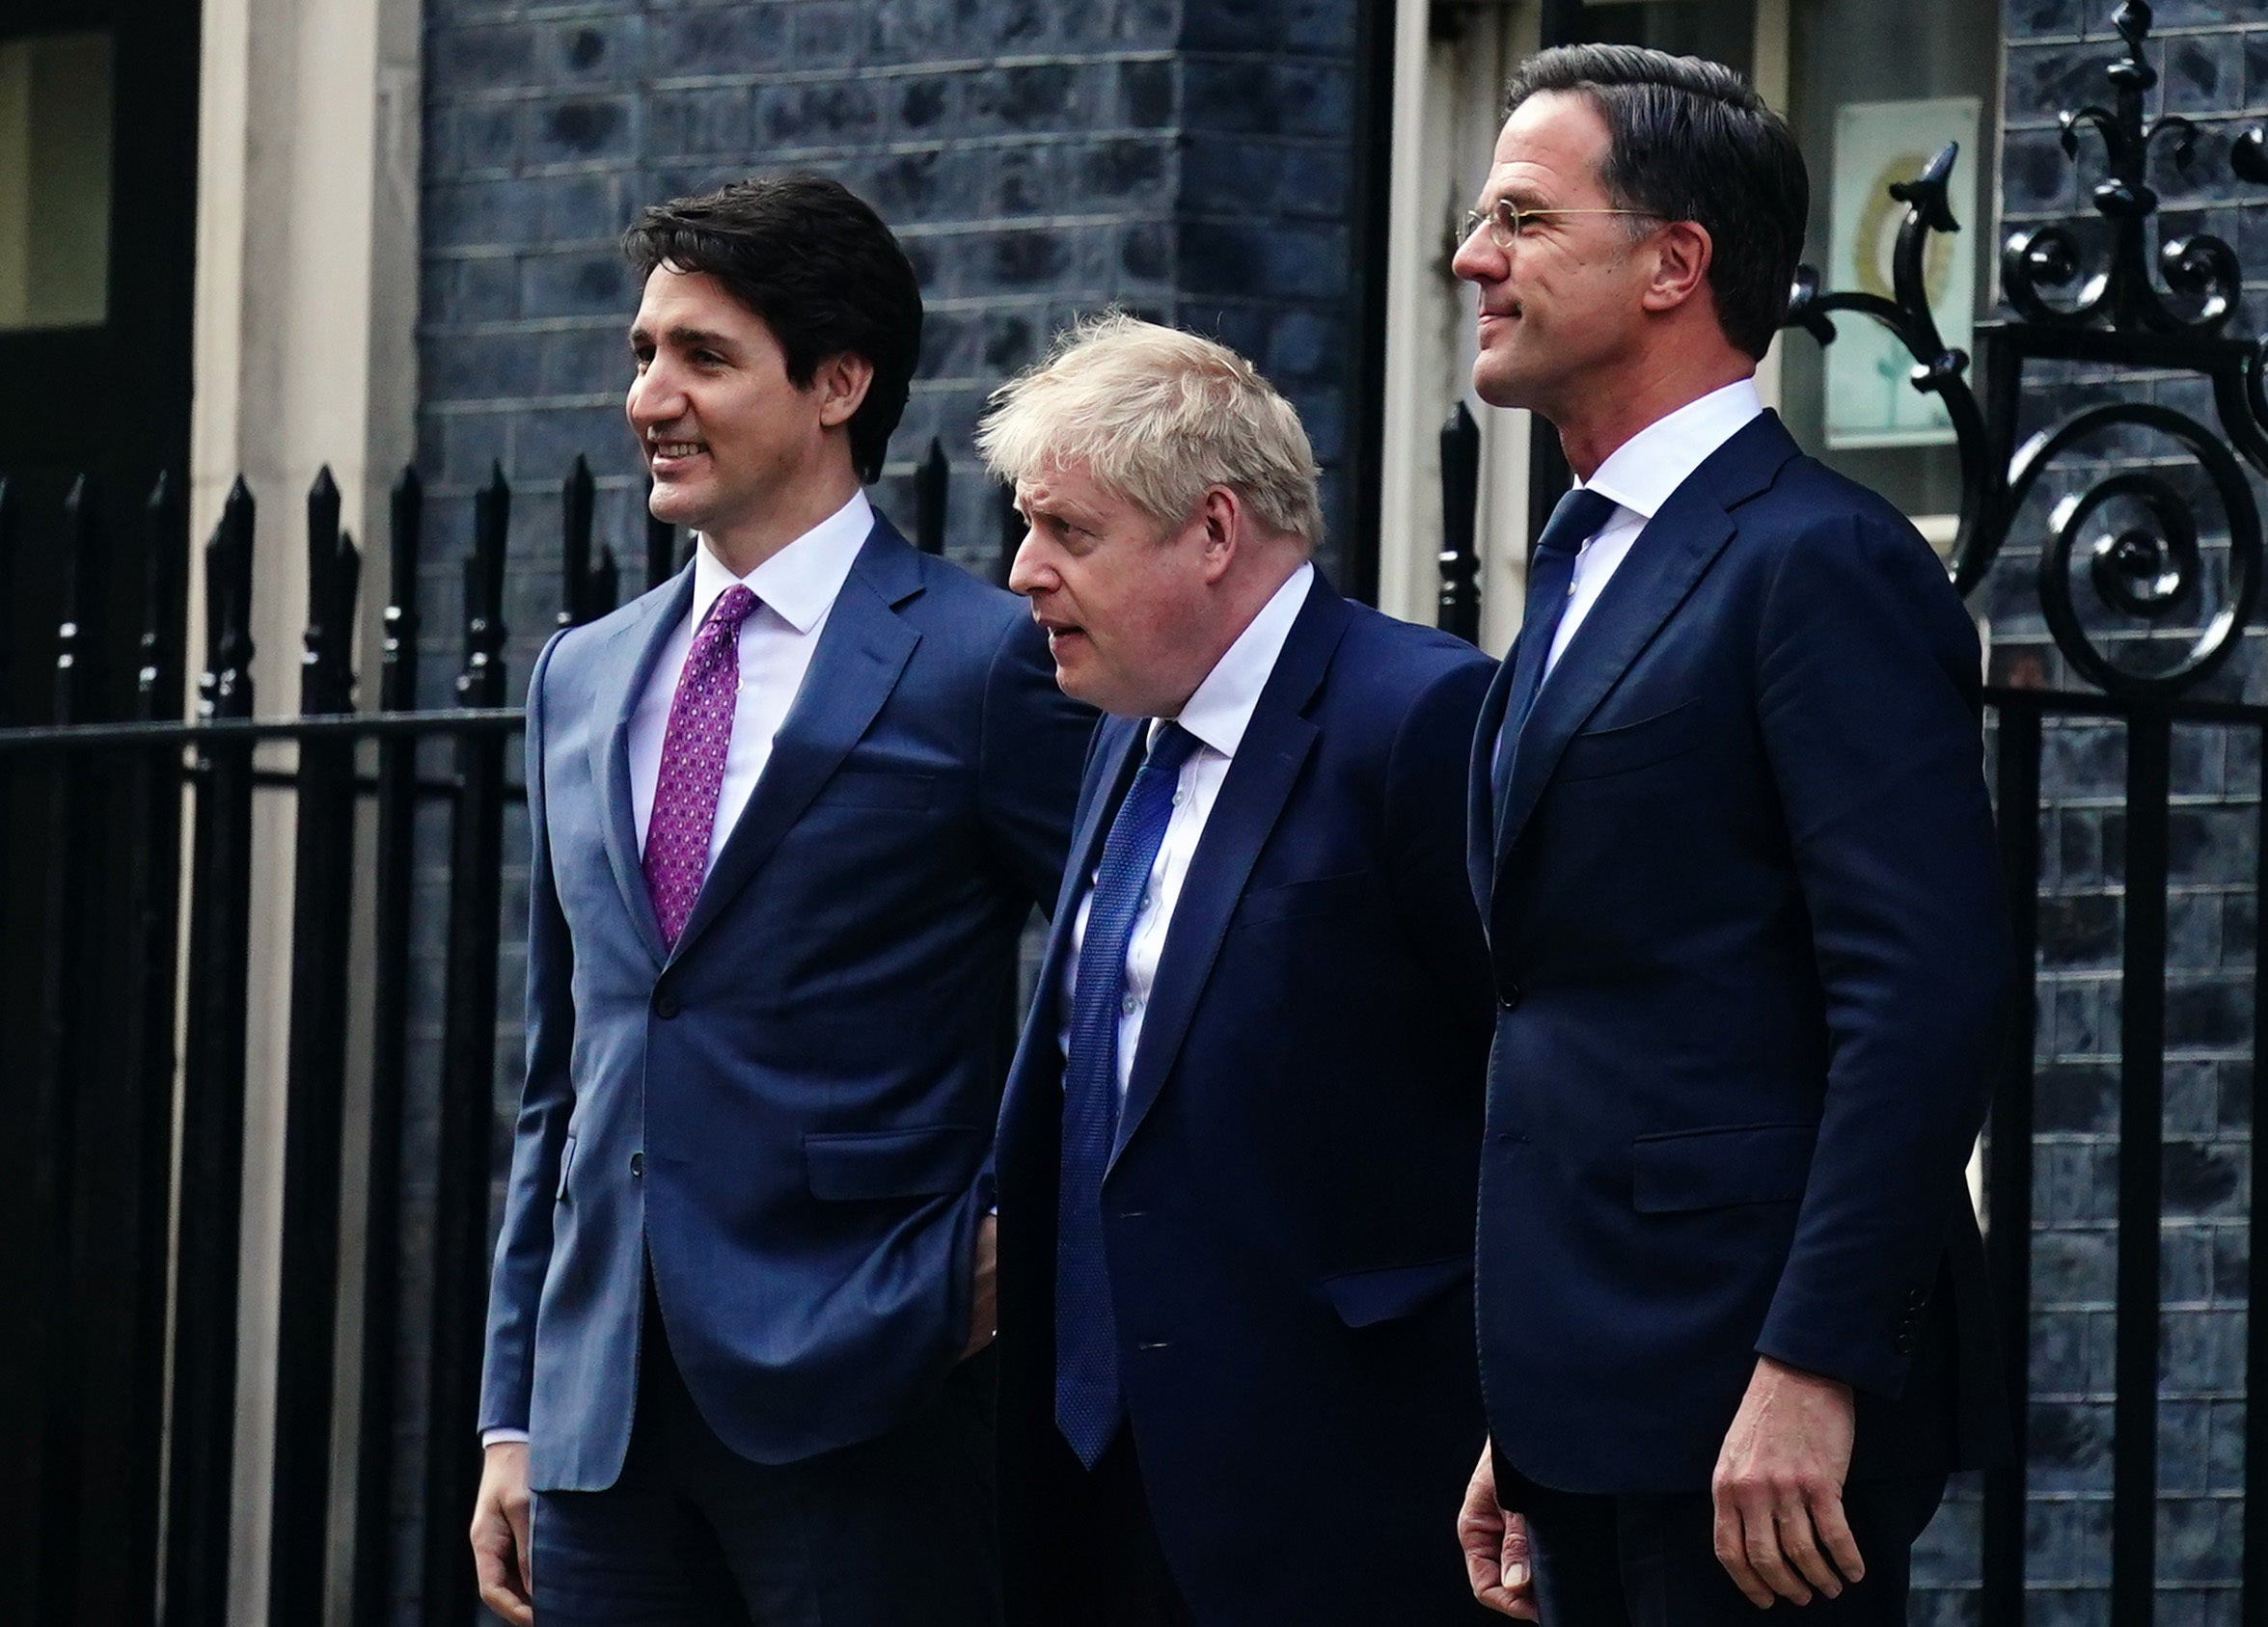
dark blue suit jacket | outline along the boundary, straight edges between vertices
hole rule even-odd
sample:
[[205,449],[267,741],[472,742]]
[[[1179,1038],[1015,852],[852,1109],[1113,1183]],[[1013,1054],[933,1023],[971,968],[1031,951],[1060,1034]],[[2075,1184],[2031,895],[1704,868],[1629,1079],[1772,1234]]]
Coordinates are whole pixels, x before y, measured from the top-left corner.
[[[1179,896],[1140,1038],[1103,1207],[1126,1399],[1156,1525],[1181,1589],[1208,1627],[1457,1622],[1475,1617],[1452,1533],[1457,1497],[1483,1439],[1468,1288],[1482,1067],[1491,1012],[1487,968],[1462,858],[1464,753],[1493,664],[1469,646],[1350,603],[1316,578],[1229,770]],[[1141,723],[1106,719],[1090,755],[1073,849],[1036,998],[1003,1104],[999,1151],[1002,1537],[1010,1621],[1046,1627],[1090,1618],[1094,1588],[1107,1587],[1081,1471],[1053,1425],[1054,1228],[1062,1100],[1058,1029],[1075,909],[1141,753]]]
[[540,1489],[604,1489],[619,1473],[631,1428],[643,1279],[649,1263],[675,1360],[706,1421],[731,1449],[760,1462],[795,1460],[886,1431],[942,1381],[967,1337],[970,1266],[1012,1022],[1018,938],[1033,903],[1054,900],[1091,712],[1059,694],[1043,639],[1021,602],[915,550],[879,520],[832,609],[799,694],[673,953],[665,950],[640,867],[627,768],[627,723],[670,631],[687,612],[692,572],[547,646],[530,682],[528,746],[532,857],[527,1072],[491,1299],[480,1424],[532,1430],[532,1482]]
[[1506,701],[1500,681],[1479,723],[1472,769],[1470,877],[1489,927],[1498,997],[1478,1236],[1482,1360],[1498,1454],[1540,1484],[1598,1494],[1704,1488],[1759,1353],[1847,1382],[1862,1394],[1856,1473],[1947,1467],[1984,1449],[1997,1401],[1978,1233],[1961,1174],[1983,1112],[2011,965],[1981,752],[1980,648],[1965,610],[1927,546],[1889,504],[1808,459],[1768,412],[1709,457],[1646,527],[1542,689],[1498,806],[1489,770]]

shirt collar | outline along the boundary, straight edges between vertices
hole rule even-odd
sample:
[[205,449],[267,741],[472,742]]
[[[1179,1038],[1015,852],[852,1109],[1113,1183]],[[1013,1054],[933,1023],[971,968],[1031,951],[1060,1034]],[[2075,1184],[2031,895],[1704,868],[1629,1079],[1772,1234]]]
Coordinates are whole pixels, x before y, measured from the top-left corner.
[[838,510],[764,560],[745,577],[736,576],[705,544],[696,547],[692,621],[697,629],[718,598],[735,583],[747,585],[759,601],[801,634],[808,634],[833,604],[875,522],[870,504],[861,488]]
[[1312,562],[1302,562],[1261,609],[1193,692],[1175,720],[1205,746],[1233,758],[1316,575]]
[[1706,460],[1763,410],[1753,377],[1740,379],[1694,400],[1654,421],[1615,450],[1583,485],[1613,500],[1619,506],[1649,520]]

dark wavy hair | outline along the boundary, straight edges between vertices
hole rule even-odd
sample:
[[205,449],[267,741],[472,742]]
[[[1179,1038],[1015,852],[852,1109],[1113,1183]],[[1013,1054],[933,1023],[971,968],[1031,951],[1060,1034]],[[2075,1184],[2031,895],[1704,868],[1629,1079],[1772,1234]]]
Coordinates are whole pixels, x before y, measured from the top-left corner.
[[1616,205],[1704,227],[1713,243],[1708,281],[1728,340],[1760,360],[1784,320],[1807,226],[1810,191],[1807,168],[1790,131],[1737,72],[1717,63],[1627,45],[1583,44],[1547,49],[1522,63],[1507,89],[1506,117],[1536,94],[1565,91],[1589,96],[1608,126],[1611,141],[1600,180]]
[[648,206],[623,237],[623,251],[642,280],[661,265],[710,275],[768,326],[784,354],[788,377],[800,389],[809,386],[821,362],[847,353],[861,356],[874,367],[868,393],[848,424],[853,464],[862,481],[879,477],[890,436],[901,419],[919,356],[923,311],[916,275],[895,237],[871,206],[835,180],[806,173],[751,176],[707,193]]

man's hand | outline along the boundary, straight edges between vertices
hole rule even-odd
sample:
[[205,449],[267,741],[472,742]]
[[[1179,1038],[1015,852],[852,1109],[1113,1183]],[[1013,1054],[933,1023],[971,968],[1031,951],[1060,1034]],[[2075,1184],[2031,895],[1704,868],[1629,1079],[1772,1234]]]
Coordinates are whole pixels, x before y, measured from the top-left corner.
[[965,1360],[984,1349],[996,1338],[997,1315],[997,1216],[988,1214],[981,1221],[976,1242],[971,1284],[970,1331],[960,1358]]
[[1814,1588],[1832,1599],[1864,1577],[1864,1564],[1844,1516],[1842,1494],[1852,1450],[1854,1410],[1850,1388],[1842,1383],[1762,1357],[1725,1442],[1712,1479],[1715,1554],[1734,1582],[1758,1609],[1768,1609],[1776,1596],[1799,1605],[1809,1603]]
[[1491,1451],[1485,1443],[1459,1518],[1459,1532],[1472,1590],[1478,1602],[1499,1613],[1520,1619],[1537,1620],[1540,1613],[1534,1596],[1527,1532],[1521,1516],[1506,1512],[1498,1504]]
[[529,1475],[529,1448],[525,1442],[502,1442],[485,1448],[483,1471],[471,1530],[480,1601],[514,1627],[531,1627],[534,1619],[533,1605]]

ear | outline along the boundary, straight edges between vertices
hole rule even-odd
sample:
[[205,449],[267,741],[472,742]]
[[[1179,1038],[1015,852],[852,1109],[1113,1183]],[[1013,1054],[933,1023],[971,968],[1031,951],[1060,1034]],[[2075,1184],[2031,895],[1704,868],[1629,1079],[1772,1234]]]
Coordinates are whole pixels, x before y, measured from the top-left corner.
[[861,405],[873,380],[874,368],[870,362],[855,353],[845,352],[822,361],[815,371],[812,388],[819,397],[820,420],[823,427],[832,429],[846,424]]
[[1706,288],[1708,272],[1713,257],[1713,244],[1707,229],[1691,221],[1673,222],[1657,230],[1653,242],[1653,265],[1640,303],[1648,312],[1666,312],[1681,307]]
[[1216,486],[1208,489],[1200,502],[1195,519],[1201,529],[1200,545],[1202,577],[1208,586],[1217,583],[1232,566],[1246,527],[1240,498],[1228,488]]

